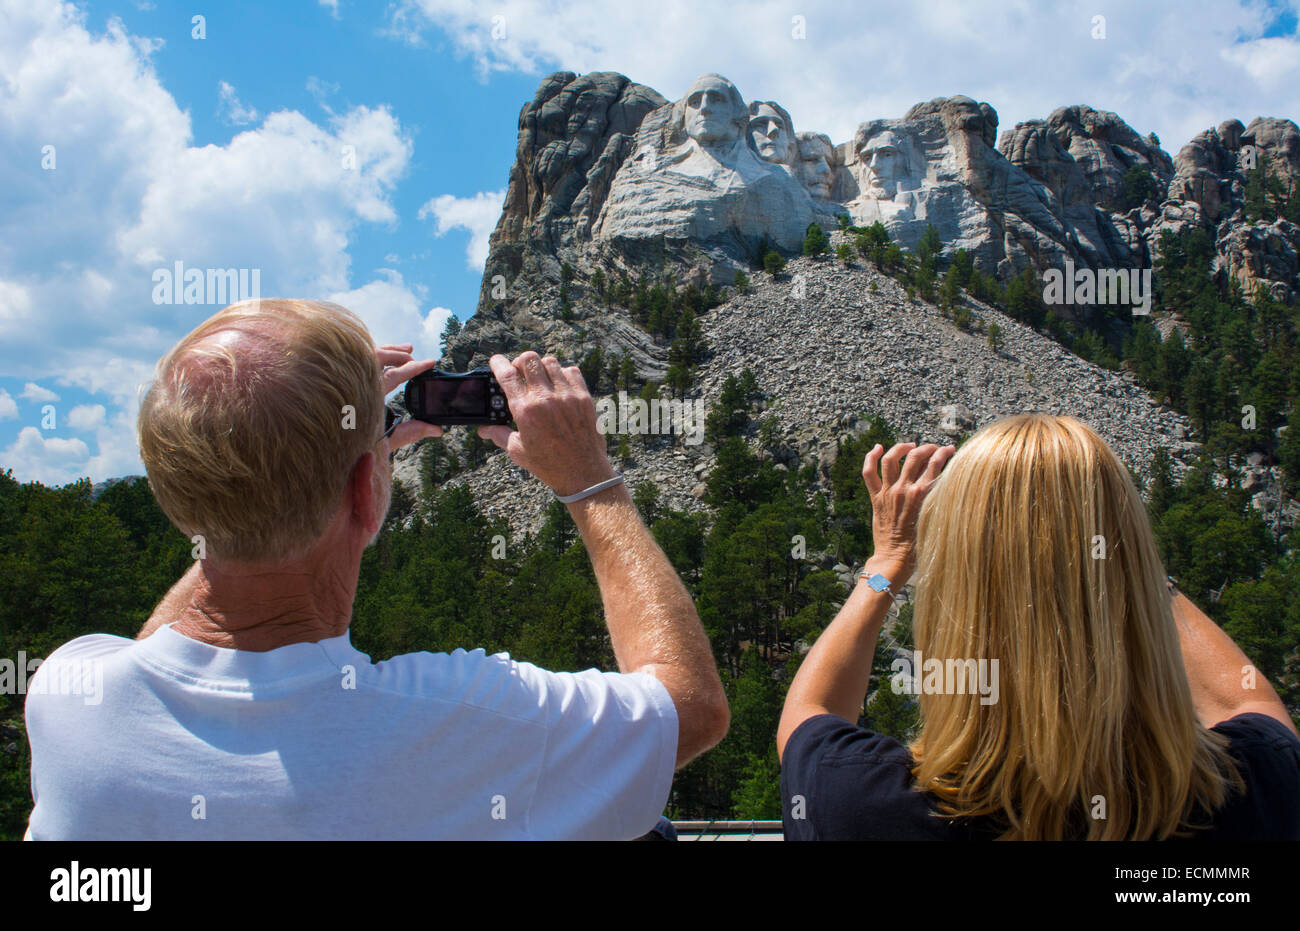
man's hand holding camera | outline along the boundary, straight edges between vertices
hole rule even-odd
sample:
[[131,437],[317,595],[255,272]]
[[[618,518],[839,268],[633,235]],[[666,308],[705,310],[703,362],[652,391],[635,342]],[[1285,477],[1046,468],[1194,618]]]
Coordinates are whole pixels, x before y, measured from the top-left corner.
[[513,462],[527,470],[561,496],[573,494],[616,475],[607,457],[605,439],[597,430],[595,405],[578,366],[562,367],[554,356],[541,357],[532,350],[522,353],[512,362],[500,353],[491,357],[488,364],[506,396],[517,431],[502,425],[478,426],[478,434],[506,451]]
[[[382,370],[383,390],[385,398],[398,387],[412,378],[437,366],[437,360],[414,360],[412,344],[395,344],[377,347],[377,356]],[[442,436],[444,429],[440,426],[414,419],[397,424],[389,438],[389,448],[393,451],[422,439]]]

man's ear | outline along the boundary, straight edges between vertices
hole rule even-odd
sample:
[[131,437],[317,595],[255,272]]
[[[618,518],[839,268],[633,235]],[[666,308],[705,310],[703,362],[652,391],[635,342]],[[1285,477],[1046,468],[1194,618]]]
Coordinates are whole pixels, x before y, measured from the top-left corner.
[[377,513],[380,504],[376,484],[376,472],[378,460],[373,451],[369,451],[362,455],[354,467],[350,476],[348,488],[352,519],[363,526],[367,534],[376,534],[381,527],[383,515]]

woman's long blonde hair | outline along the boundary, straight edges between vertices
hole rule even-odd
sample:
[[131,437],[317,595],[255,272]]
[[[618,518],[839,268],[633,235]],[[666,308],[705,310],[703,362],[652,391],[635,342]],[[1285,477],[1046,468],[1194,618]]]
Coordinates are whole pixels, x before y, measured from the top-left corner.
[[1162,839],[1186,832],[1192,812],[1217,810],[1240,780],[1222,737],[1201,725],[1194,712],[1166,581],[1142,500],[1126,468],[1094,431],[1074,418],[1032,414],[1013,417],[985,426],[961,447],[925,500],[919,521],[914,634],[922,659],[997,661],[997,701],[984,705],[979,694],[920,693],[922,729],[911,745],[917,789],[937,796],[939,812],[951,817],[991,816],[1005,839]]

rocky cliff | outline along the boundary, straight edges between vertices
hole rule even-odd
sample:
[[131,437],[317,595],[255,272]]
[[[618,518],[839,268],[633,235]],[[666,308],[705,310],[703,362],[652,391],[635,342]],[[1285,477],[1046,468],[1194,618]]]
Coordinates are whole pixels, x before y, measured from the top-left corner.
[[[899,430],[937,440],[942,409],[973,427],[1010,412],[1035,409],[1072,413],[1093,424],[1133,467],[1143,469],[1157,444],[1185,459],[1190,450],[1182,417],[1156,407],[1132,380],[1080,361],[1054,342],[986,307],[975,311],[1008,334],[1001,352],[944,320],[934,308],[905,298],[892,281],[863,266],[799,259],[780,281],[754,271],[765,248],[795,255],[810,222],[832,231],[843,213],[858,227],[878,221],[904,246],[913,249],[928,225],[937,228],[945,256],[965,248],[979,269],[1004,279],[1023,270],[1151,268],[1163,230],[1204,229],[1216,244],[1215,272],[1290,303],[1300,288],[1300,228],[1284,219],[1268,222],[1247,219],[1248,171],[1259,163],[1287,191],[1300,179],[1300,130],[1288,119],[1230,120],[1197,136],[1173,158],[1113,113],[1072,105],[998,134],[998,115],[989,104],[958,96],[917,104],[901,117],[869,120],[841,144],[797,126],[789,112],[776,101],[749,101],[722,75],[703,75],[675,102],[617,73],[548,76],[520,112],[518,146],[501,218],[493,234],[477,311],[448,348],[446,368],[462,369],[530,347],[575,363],[593,348],[632,359],[638,379],[663,380],[668,344],[635,324],[627,312],[598,298],[596,281],[668,271],[677,283],[729,285],[739,269],[756,278],[751,294],[735,294],[701,319],[713,356],[701,365],[695,394],[712,404],[722,379],[748,365],[777,405],[774,411],[800,461],[811,455],[823,468],[838,434],[855,429],[867,411],[882,411]],[[709,467],[709,449],[678,445],[639,451],[628,475],[657,481],[668,502],[690,506]],[[521,526],[532,523],[546,494],[499,457],[465,480]],[[1055,310],[1085,318],[1089,310],[1075,306]],[[796,278],[809,296],[789,298]]]
[[[493,235],[478,307],[451,357],[459,365],[486,354],[564,338],[535,308],[558,305],[562,262],[568,262],[583,282],[599,267],[608,275],[671,263],[683,278],[729,285],[737,269],[756,265],[763,243],[795,253],[809,222],[832,226],[840,213],[862,226],[879,220],[904,247],[913,248],[928,225],[935,225],[947,256],[964,247],[982,270],[1004,278],[1030,266],[1040,273],[1069,261],[1075,268],[1150,268],[1163,230],[1204,229],[1215,238],[1220,273],[1237,279],[1250,294],[1262,283],[1280,300],[1291,301],[1300,286],[1300,228],[1286,220],[1250,222],[1244,209],[1248,167],[1262,162],[1287,190],[1300,182],[1300,130],[1289,120],[1259,117],[1246,126],[1233,119],[1195,137],[1172,160],[1152,135],[1142,136],[1115,114],[1072,105],[1004,132],[994,146],[999,121],[993,107],[959,95],[918,104],[901,117],[863,122],[851,140],[837,144],[814,132],[798,132],[790,115],[774,101],[749,102],[722,76],[705,75],[677,102],[615,73],[563,74],[547,77],[520,113],[518,144],[502,215]],[[591,338],[636,346],[637,336],[598,326]]]

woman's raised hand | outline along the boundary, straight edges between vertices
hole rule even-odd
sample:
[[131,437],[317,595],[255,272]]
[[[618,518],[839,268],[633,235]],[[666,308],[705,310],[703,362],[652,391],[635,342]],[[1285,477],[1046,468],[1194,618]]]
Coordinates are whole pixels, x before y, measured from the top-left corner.
[[873,538],[876,556],[900,567],[901,577],[895,581],[901,582],[910,577],[914,568],[917,524],[923,500],[938,479],[943,468],[956,451],[956,446],[939,447],[935,444],[896,443],[887,453],[879,443],[867,454],[863,469],[863,476],[871,498],[873,513]]

